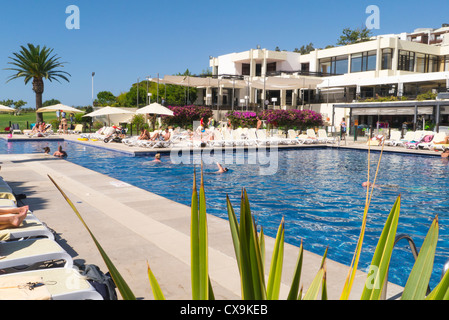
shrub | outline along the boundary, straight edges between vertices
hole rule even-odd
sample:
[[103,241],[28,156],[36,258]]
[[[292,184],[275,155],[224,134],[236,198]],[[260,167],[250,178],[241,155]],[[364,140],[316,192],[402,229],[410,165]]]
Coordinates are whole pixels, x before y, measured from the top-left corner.
[[231,123],[231,124],[234,128],[239,127],[255,127],[257,124],[257,114],[254,112],[245,112],[234,111],[227,113],[226,116]]
[[207,107],[201,106],[190,105],[186,106],[168,106],[169,109],[173,111],[174,115],[172,116],[162,116],[162,121],[164,125],[168,126],[172,126],[174,127],[179,126],[183,128],[187,128],[190,124],[191,126],[194,121],[200,121],[202,117],[206,123],[208,118],[212,117],[213,113],[211,109]]

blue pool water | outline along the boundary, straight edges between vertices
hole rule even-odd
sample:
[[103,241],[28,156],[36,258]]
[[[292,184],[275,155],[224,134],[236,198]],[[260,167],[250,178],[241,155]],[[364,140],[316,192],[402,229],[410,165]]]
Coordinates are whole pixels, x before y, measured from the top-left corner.
[[[205,182],[208,213],[227,219],[226,198],[228,194],[238,215],[242,187],[247,190],[253,214],[258,223],[267,235],[274,236],[283,216],[286,229],[286,242],[296,245],[302,240],[306,250],[322,255],[328,246],[328,258],[347,265],[351,262],[361,227],[366,191],[360,184],[367,179],[367,151],[313,148],[296,150],[279,150],[277,173],[273,175],[260,175],[258,165],[245,162],[246,154],[235,154],[235,163],[226,165],[231,171],[225,174],[212,174],[217,169],[215,164],[205,165]],[[449,184],[448,180],[449,164],[439,157],[383,153],[378,183],[392,185],[392,187],[375,189],[369,213],[363,251],[359,266],[364,271],[370,264],[374,250],[388,214],[398,195],[401,194],[401,214],[399,220],[398,233],[411,234],[419,249],[433,220],[437,214],[440,224],[439,239],[431,284],[432,289],[438,283],[443,265],[449,257]],[[66,160],[102,173],[183,204],[190,205],[194,167],[199,168],[196,164],[173,164],[169,155],[162,155],[162,164],[152,163],[152,157],[135,157],[122,153],[66,142],[2,142],[0,144],[0,153],[25,153],[42,152],[42,148],[48,145],[53,152],[60,143],[70,156]],[[404,286],[414,261],[407,243],[403,241],[394,249],[389,276],[390,281]],[[371,153],[371,174],[375,172],[379,153]]]

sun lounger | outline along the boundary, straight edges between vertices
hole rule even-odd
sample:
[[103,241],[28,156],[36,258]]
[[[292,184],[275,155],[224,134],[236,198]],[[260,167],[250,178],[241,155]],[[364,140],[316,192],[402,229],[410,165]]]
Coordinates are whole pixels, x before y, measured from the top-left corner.
[[324,143],[334,143],[336,142],[334,137],[329,137],[325,129],[319,129],[318,132],[318,141]]
[[386,140],[385,140],[384,144],[387,146],[395,146],[399,143],[401,142],[401,132],[399,131],[392,131],[390,137],[390,139]]
[[446,139],[446,135],[447,136],[445,132],[439,132],[438,134],[437,132],[431,142],[427,143],[423,142],[418,144],[418,148],[423,149],[427,149],[432,150],[430,149],[438,150],[442,150],[442,144],[443,146]]
[[18,133],[19,134],[23,133],[22,132],[19,127],[19,124],[15,123],[11,125],[11,132],[14,134]]
[[50,229],[49,229],[35,216],[29,211],[27,216],[19,227],[4,229],[0,230],[0,241],[11,241],[36,238],[46,238],[54,240],[54,236]]
[[313,129],[307,129],[306,134],[307,134],[307,138],[311,140],[313,142],[311,143],[316,143],[320,142]]
[[68,130],[69,133],[74,134],[81,134],[83,129],[83,125],[81,124],[76,124],[73,130]]
[[69,268],[73,266],[73,262],[72,258],[59,244],[52,240],[42,238],[44,239],[32,239],[20,241],[9,241],[0,243],[0,269],[8,269],[8,273],[20,271],[31,270],[44,265],[50,261],[64,260],[64,267]]
[[405,147],[409,149],[417,149],[419,144],[427,143],[431,143],[434,137],[433,133],[432,135],[425,135],[425,136],[420,139],[422,140],[416,141],[412,141],[405,144]]
[[232,130],[231,135],[233,141],[235,146],[244,146],[248,144],[245,141],[245,137],[244,137],[242,128],[237,128],[239,129]]
[[405,146],[405,143],[413,141],[415,134],[413,131],[407,131],[403,138],[399,141],[397,142],[396,146]]
[[223,147],[225,143],[225,142],[221,133],[219,130],[214,130],[213,135],[214,133],[214,138],[213,140],[209,140],[208,145],[208,146],[213,147]]
[[15,207],[17,206],[15,201],[10,199],[6,199],[2,198],[1,200],[0,198],[0,208],[11,207]]
[[[12,274],[0,275],[0,286],[10,288],[7,290],[0,290],[0,300],[91,300],[104,300],[101,295],[75,268],[49,268],[37,270],[21,272]],[[28,282],[43,284],[43,285],[30,290],[26,286]]]
[[7,199],[12,200],[15,202],[17,202],[16,198],[14,194],[9,186],[0,185],[0,199]]

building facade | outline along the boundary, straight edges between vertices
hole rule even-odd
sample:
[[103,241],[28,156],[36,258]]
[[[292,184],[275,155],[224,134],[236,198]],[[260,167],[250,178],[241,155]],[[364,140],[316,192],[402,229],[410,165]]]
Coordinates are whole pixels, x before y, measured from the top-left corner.
[[[445,25],[438,29],[417,29],[411,33],[376,36],[367,41],[349,45],[315,50],[307,54],[283,51],[273,51],[258,48],[238,53],[232,53],[216,57],[210,57],[210,65],[214,78],[233,78],[247,81],[248,87],[234,90],[232,96],[229,90],[217,88],[204,94],[214,97],[212,101],[221,106],[265,108],[265,107],[286,108],[308,108],[323,113],[326,119],[346,117],[350,117],[359,122],[373,122],[373,109],[365,118],[362,109],[352,112],[351,108],[339,108],[335,116],[334,104],[347,104],[359,102],[377,102],[385,100],[413,101],[424,96],[433,97],[440,92],[449,92],[449,25]],[[289,87],[266,90],[252,87],[251,82],[279,78],[297,79],[298,87],[293,89]],[[398,112],[394,125],[416,118],[416,114],[407,114],[405,107],[402,112]],[[449,123],[449,109],[441,108],[440,122]],[[419,115],[430,120],[435,119],[435,109],[431,112],[429,107]],[[306,84],[306,79],[317,79],[316,85],[300,85],[301,80]],[[393,115],[383,120],[393,122]],[[380,110],[377,110],[378,115],[382,115]]]

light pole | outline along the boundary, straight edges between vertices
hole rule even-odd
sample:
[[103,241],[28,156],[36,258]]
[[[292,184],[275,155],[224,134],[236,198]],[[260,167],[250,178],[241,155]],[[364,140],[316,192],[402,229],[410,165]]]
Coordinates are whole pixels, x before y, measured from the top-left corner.
[[139,108],[139,84],[140,78],[137,78],[137,108]]
[[92,72],[92,109],[94,106],[94,80],[95,72]]

